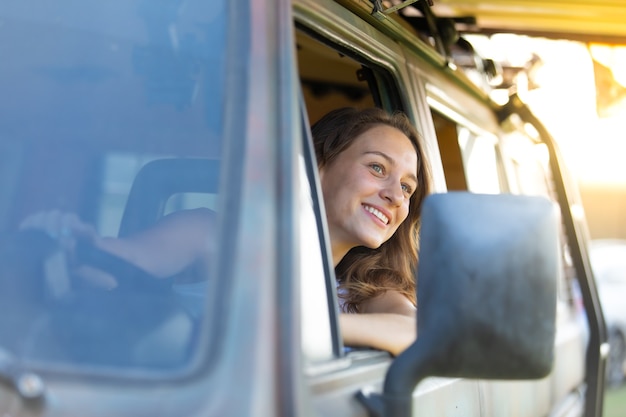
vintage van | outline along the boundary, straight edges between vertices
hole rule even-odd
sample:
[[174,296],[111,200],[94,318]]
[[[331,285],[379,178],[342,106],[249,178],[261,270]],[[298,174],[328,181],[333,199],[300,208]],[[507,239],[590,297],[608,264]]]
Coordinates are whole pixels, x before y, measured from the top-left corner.
[[[485,72],[461,68],[424,0],[412,5],[418,16],[413,22],[376,1],[356,0],[214,0],[0,1],[0,416],[468,416],[601,416],[606,348],[606,332],[587,255],[585,220],[575,188],[548,133],[514,94],[503,107],[489,101]],[[328,111],[341,106],[375,107],[406,112],[419,131],[432,166],[434,191],[424,210],[418,285],[418,340],[398,358],[374,349],[345,349],[340,335],[335,277],[329,261],[327,227],[310,137],[310,124]],[[158,281],[135,266],[84,242],[69,251],[54,231],[23,228],[23,220],[55,210],[75,214],[102,235],[125,237],[149,228],[165,214],[204,206],[216,212],[215,228],[210,234],[211,262],[192,265],[181,274]],[[76,272],[79,267],[91,269],[91,281]]]

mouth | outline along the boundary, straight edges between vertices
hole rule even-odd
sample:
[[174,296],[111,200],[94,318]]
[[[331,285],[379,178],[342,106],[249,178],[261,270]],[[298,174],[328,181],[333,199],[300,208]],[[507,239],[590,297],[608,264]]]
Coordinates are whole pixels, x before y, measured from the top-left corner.
[[364,209],[375,216],[376,217],[382,222],[386,225],[389,223],[389,219],[387,216],[377,209],[371,206],[367,205],[363,205]]

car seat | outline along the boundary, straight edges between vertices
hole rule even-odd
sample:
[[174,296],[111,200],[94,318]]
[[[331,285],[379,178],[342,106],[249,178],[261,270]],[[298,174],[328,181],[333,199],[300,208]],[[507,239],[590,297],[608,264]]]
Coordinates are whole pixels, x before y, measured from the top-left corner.
[[148,228],[164,215],[166,203],[171,196],[180,193],[217,193],[219,174],[219,161],[215,159],[193,158],[168,158],[150,161],[142,167],[136,176],[129,193],[119,230],[118,237],[125,237]]

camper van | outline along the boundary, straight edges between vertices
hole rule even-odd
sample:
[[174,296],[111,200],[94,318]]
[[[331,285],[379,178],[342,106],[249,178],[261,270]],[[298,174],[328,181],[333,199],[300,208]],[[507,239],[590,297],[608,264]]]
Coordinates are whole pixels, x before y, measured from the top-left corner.
[[[503,106],[489,99],[497,66],[477,56],[434,14],[425,0],[405,4],[363,0],[202,0],[0,1],[0,416],[133,416],[326,416],[601,417],[607,337],[587,254],[586,226],[578,195],[551,135],[513,92]],[[346,106],[404,112],[418,131],[432,171],[432,191],[423,208],[417,283],[417,340],[398,356],[374,348],[345,346],[337,320],[341,310],[310,126],[331,110]],[[191,265],[179,274],[158,279],[131,262],[89,244],[89,239],[69,240],[64,227],[27,227],[52,217],[88,225],[89,233],[127,239],[150,228],[165,216],[199,208],[216,213],[206,244],[211,251],[210,261]],[[181,241],[173,240],[167,250],[176,250]]]

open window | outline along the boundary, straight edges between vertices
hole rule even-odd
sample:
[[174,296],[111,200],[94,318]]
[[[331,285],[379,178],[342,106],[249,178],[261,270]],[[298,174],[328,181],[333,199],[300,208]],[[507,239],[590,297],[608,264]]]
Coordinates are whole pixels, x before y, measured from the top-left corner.
[[390,110],[401,110],[402,106],[397,90],[393,85],[393,79],[388,72],[352,52],[346,51],[331,45],[321,37],[301,26],[296,33],[298,68],[303,95],[308,118],[310,123],[314,123],[325,114],[334,109],[347,106],[359,108],[380,107]]
[[337,324],[339,310],[336,293],[336,284],[326,229],[326,221],[310,132],[310,126],[331,110],[343,107],[354,107],[358,108],[381,107],[390,111],[402,109],[401,102],[390,71],[374,65],[353,52],[343,50],[303,27],[299,27],[296,33],[297,55],[304,111],[303,124],[305,142],[304,146],[303,165],[300,170],[302,190],[306,190],[301,197],[301,234],[303,255],[301,259],[302,269],[302,332],[304,357],[310,365],[343,356],[344,350]]

